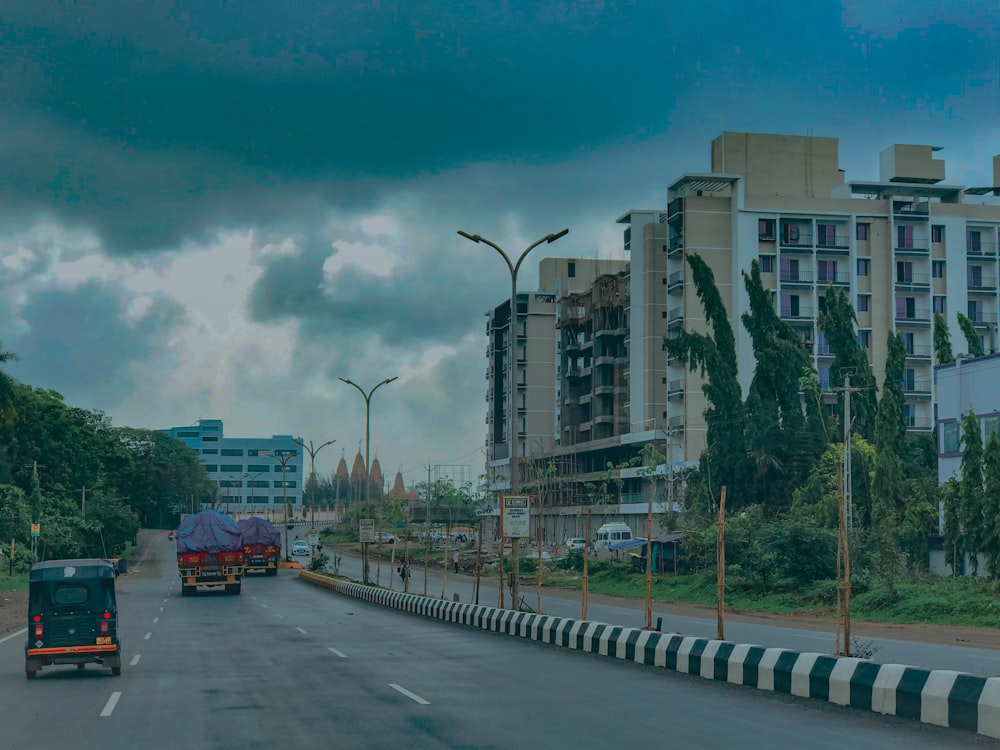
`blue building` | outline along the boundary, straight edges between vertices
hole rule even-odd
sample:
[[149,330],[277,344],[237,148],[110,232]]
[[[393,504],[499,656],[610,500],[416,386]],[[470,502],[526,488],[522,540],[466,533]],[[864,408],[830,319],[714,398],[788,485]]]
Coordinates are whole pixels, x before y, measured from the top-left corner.
[[[271,508],[283,508],[286,498],[294,512],[301,509],[304,479],[303,468],[303,450],[291,435],[274,435],[269,438],[234,438],[224,436],[222,419],[203,419],[190,426],[169,428],[162,431],[180,440],[196,451],[208,470],[209,475],[219,486],[219,503],[221,509],[230,512],[262,511]],[[281,459],[286,456],[292,456],[285,459],[284,468]]]

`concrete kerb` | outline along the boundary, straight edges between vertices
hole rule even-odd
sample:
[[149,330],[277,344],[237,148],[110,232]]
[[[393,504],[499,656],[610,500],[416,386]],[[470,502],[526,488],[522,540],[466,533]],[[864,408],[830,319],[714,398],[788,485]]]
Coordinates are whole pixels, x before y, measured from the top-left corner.
[[340,594],[423,616],[609,657],[691,674],[710,679],[795,695],[917,720],[926,723],[972,731],[1000,739],[1000,677],[987,678],[946,670],[929,670],[895,664],[880,664],[864,659],[800,652],[664,633],[597,622],[577,620],[455,602],[382,589],[301,570],[298,578]]

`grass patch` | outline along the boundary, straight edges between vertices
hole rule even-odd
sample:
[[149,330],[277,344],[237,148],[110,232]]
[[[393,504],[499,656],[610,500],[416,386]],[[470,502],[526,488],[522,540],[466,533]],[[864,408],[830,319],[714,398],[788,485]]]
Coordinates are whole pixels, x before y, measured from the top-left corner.
[[0,591],[17,591],[26,590],[28,586],[29,573],[19,573],[15,572],[13,576],[8,576],[6,568],[0,575]]

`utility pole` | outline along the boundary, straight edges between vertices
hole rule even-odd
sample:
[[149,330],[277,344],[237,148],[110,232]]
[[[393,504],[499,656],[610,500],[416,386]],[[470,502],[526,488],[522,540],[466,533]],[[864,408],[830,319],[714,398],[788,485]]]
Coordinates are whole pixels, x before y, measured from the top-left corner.
[[850,381],[850,371],[845,373],[844,386],[833,390],[844,392],[844,418],[843,473],[844,479],[843,504],[846,526],[849,531],[853,527],[853,501],[852,478],[851,427],[852,420],[851,413],[851,397],[853,393],[865,390],[863,387],[851,386]]
[[86,489],[85,485],[81,487],[82,498],[81,507],[82,514],[82,518],[86,519]]

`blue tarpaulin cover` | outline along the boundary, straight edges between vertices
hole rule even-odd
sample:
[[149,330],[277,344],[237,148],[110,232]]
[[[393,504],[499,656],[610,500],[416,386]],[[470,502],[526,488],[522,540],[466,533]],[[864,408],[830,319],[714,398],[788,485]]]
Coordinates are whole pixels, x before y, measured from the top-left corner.
[[621,541],[608,546],[608,551],[616,551],[629,549],[644,546],[648,543],[645,538],[632,538],[632,539]]
[[213,510],[205,510],[198,513],[189,515],[181,521],[176,534],[178,553],[190,552],[215,553],[242,549],[242,535],[239,525],[229,516]]
[[243,544],[248,546],[253,545],[260,545],[281,547],[281,532],[265,519],[258,517],[251,517],[239,520],[238,525],[242,533]]

